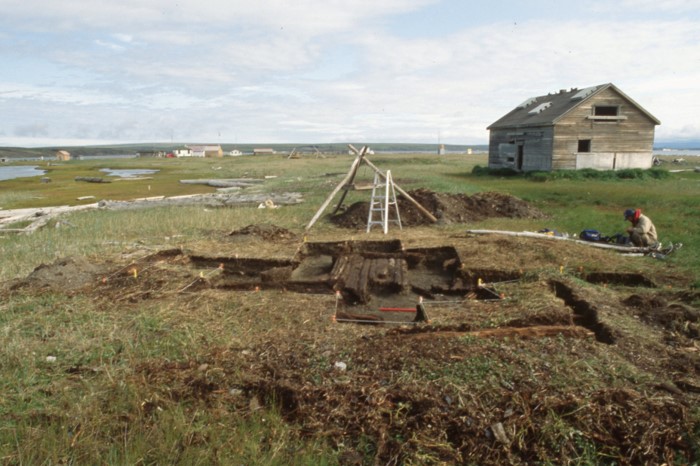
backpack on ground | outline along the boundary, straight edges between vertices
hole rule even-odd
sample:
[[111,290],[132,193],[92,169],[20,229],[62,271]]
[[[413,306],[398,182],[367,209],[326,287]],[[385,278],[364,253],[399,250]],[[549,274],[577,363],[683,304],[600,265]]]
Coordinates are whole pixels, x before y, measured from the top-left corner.
[[592,229],[584,229],[579,235],[579,239],[586,241],[595,242],[606,241],[602,235],[598,230]]

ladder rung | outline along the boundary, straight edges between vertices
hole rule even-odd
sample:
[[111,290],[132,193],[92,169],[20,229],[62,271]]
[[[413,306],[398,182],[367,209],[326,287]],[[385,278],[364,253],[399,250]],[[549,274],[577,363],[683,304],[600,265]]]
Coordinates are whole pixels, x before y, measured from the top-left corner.
[[[379,225],[383,227],[385,233],[387,233],[387,226],[389,222],[397,223],[401,229],[401,221],[393,182],[390,171],[388,171],[384,180],[380,178],[379,173],[375,173],[374,183],[372,189],[367,227],[368,233],[373,225]],[[391,214],[391,210],[395,210],[395,218],[388,218]],[[374,213],[378,213],[380,219],[374,220]],[[393,205],[393,209],[389,208]]]

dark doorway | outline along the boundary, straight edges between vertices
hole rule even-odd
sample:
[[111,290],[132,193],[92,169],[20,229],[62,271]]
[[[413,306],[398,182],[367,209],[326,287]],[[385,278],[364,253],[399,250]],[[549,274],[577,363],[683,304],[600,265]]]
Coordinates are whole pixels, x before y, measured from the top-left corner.
[[517,147],[516,170],[521,171],[523,166],[524,150],[524,145],[520,144]]

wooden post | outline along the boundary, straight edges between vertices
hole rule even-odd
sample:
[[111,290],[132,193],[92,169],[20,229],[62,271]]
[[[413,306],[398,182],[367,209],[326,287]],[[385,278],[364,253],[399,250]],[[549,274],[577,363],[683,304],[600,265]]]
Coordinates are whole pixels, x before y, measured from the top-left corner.
[[350,177],[347,181],[343,192],[340,199],[337,204],[336,207],[332,213],[333,216],[339,211],[346,196],[350,185],[353,181],[360,166],[363,158],[368,150],[368,146],[363,146],[363,148],[359,151],[350,144],[347,145],[357,154],[360,161],[353,169],[351,167],[351,173]]
[[357,168],[363,157],[366,152],[367,148],[364,146],[360,153],[356,158],[351,166],[350,170],[346,176],[336,187],[328,197],[314,216],[311,220],[307,226],[305,230],[308,231],[318,219],[331,201],[341,188],[346,185],[351,178],[353,178],[357,170]]

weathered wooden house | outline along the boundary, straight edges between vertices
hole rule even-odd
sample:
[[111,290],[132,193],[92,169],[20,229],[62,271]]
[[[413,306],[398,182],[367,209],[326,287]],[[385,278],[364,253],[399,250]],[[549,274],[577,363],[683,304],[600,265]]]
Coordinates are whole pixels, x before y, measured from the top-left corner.
[[60,150],[56,152],[56,160],[61,161],[70,161],[72,157],[71,158],[71,154],[67,151],[63,150]]
[[653,146],[655,126],[661,122],[613,84],[609,83],[582,89],[561,90],[557,93],[531,98],[526,100],[487,128],[490,132],[489,145],[489,168],[511,168],[518,171],[544,171],[589,168],[605,170],[614,170],[628,168],[651,168],[653,160]]

